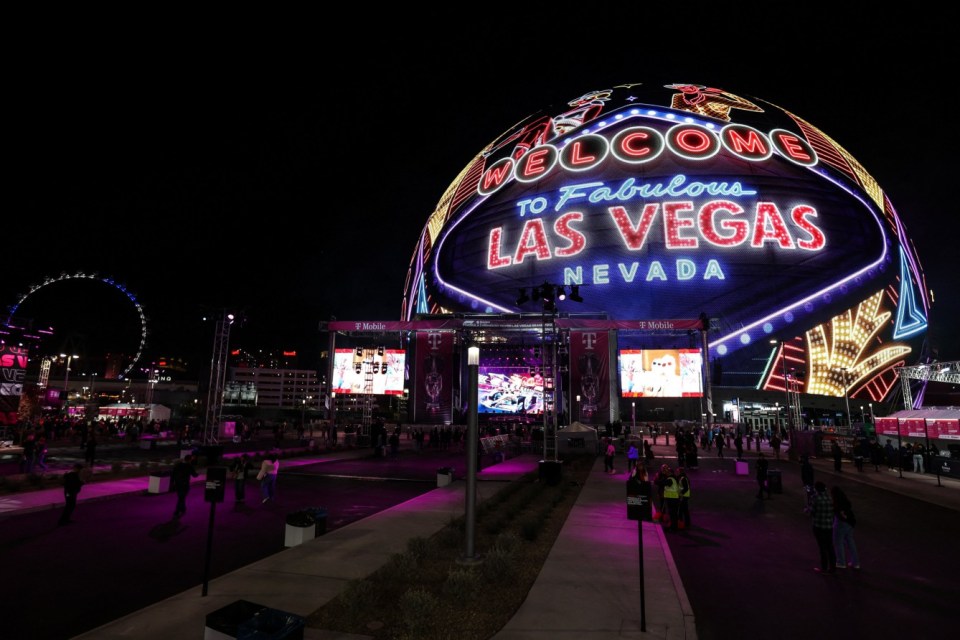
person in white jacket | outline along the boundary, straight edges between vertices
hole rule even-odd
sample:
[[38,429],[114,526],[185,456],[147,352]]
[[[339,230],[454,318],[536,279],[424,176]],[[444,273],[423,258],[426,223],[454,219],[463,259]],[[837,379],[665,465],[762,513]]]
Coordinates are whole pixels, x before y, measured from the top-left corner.
[[277,476],[279,469],[279,461],[276,454],[272,454],[264,459],[257,477],[260,482],[262,497],[262,504],[275,498]]

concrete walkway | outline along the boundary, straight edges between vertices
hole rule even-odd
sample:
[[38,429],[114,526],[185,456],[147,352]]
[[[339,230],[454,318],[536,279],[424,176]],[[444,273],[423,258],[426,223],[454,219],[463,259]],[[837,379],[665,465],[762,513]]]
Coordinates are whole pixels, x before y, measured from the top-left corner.
[[[199,586],[76,637],[94,639],[201,638],[208,614],[241,599],[304,617],[335,597],[352,580],[369,575],[406,548],[407,539],[430,536],[464,513],[465,482],[460,480],[363,520],[291,548],[211,581],[205,598]],[[637,523],[626,519],[624,475],[609,476],[604,471],[599,457],[536,583],[518,614],[495,638],[502,639],[577,637],[589,638],[641,637],[639,561]],[[695,638],[692,614],[659,527],[651,523],[643,524],[647,632],[642,638]],[[538,469],[538,456],[524,455],[496,465],[496,479],[477,483],[483,501],[508,483]],[[310,640],[334,640],[366,637],[307,628],[304,637]]]

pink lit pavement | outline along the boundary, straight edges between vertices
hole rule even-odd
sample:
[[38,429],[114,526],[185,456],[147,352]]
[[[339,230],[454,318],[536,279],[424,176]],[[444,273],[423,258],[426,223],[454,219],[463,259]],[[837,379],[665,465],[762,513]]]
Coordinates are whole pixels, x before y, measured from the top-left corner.
[[[740,638],[745,629],[765,630],[787,640],[812,638],[825,615],[850,627],[844,637],[874,637],[885,628],[924,631],[942,628],[954,616],[955,541],[960,534],[960,481],[952,478],[881,468],[858,471],[846,460],[838,473],[830,460],[814,459],[816,474],[828,484],[841,483],[858,504],[858,544],[865,555],[863,570],[828,579],[812,571],[817,556],[808,518],[801,510],[804,498],[796,462],[772,459],[772,468],[782,469],[784,489],[771,499],[757,500],[752,471],[757,453],[746,453],[751,475],[734,474],[734,460],[707,451],[694,472],[693,529],[677,534],[664,532],[659,525],[626,519],[626,478],[619,455],[616,475],[606,474],[599,456],[538,578],[522,606],[493,640],[557,640],[622,638],[697,639],[692,603],[696,604],[706,638]],[[409,538],[428,537],[464,512],[466,482],[459,467],[453,484],[429,489],[332,530],[326,534],[212,578],[205,598],[200,584],[76,636],[84,640],[202,638],[207,615],[241,599],[304,617],[339,593],[350,580],[369,575],[406,547]],[[481,502],[509,483],[538,470],[540,455],[525,454],[482,469],[476,485]],[[363,450],[286,460],[280,484],[291,488],[299,465],[347,464],[373,477],[377,464]],[[23,510],[51,510],[62,506],[62,489],[12,495],[0,499],[0,522]],[[122,498],[121,491],[144,493],[146,478],[86,485],[78,512],[85,513],[82,502]],[[304,637],[310,640],[356,640],[358,636],[307,628]],[[789,601],[801,611],[820,610],[824,616],[794,615],[785,620],[782,603]],[[658,463],[676,464],[671,446],[654,446]],[[874,607],[851,611],[850,600],[875,602]],[[919,522],[930,522],[922,531],[923,544],[916,544]],[[644,599],[646,631],[641,630],[641,591]],[[922,591],[922,616],[912,603]],[[640,571],[640,529],[643,549],[643,580]],[[888,612],[884,618],[869,614],[875,608]],[[196,526],[204,517],[193,510]]]
[[[599,456],[541,573],[520,610],[496,636],[495,640],[578,638],[696,638],[693,615],[660,527],[652,523],[643,523],[646,633],[641,632],[638,522],[626,519],[625,474],[606,475]],[[409,538],[430,536],[464,512],[466,484],[460,472],[454,482],[256,562],[210,581],[206,598],[200,585],[75,637],[95,640],[203,637],[207,615],[240,599],[304,617],[337,595],[349,581],[366,576],[385,564],[393,554],[404,552]],[[490,497],[506,483],[538,470],[540,455],[525,454],[482,469],[477,485],[481,501]],[[61,488],[0,497],[0,515],[14,511],[58,508],[62,503]],[[145,492],[148,481],[145,477],[128,480],[87,484],[80,501],[101,500],[123,492]],[[334,640],[365,637],[307,628],[304,637],[310,640]],[[307,456],[301,460],[287,460],[285,468],[318,462]]]

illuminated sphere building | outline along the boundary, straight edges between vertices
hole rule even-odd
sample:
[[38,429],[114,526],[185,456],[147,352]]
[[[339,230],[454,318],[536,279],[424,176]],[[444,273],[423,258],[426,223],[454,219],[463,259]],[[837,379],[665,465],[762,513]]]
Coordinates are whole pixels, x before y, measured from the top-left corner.
[[405,289],[403,319],[457,312],[507,314],[522,312],[517,294],[546,282],[578,287],[583,300],[577,311],[601,313],[614,320],[696,318],[704,312],[714,321],[709,336],[710,359],[723,371],[722,385],[784,391],[784,370],[801,392],[879,401],[888,396],[896,379],[894,367],[919,361],[931,303],[920,262],[893,205],[865,168],[832,138],[796,114],[759,99],[693,84],[652,85],[636,84],[601,88],[524,119],[481,150],[454,180],[427,221],[414,252]]

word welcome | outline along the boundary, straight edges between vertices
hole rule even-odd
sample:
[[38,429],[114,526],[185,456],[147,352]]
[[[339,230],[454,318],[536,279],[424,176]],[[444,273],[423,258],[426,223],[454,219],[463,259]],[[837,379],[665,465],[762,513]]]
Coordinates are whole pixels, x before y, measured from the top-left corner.
[[598,134],[586,134],[574,139],[561,148],[548,143],[536,147],[517,159],[510,157],[499,160],[484,171],[478,183],[477,192],[485,196],[494,193],[513,179],[525,184],[544,179],[558,167],[569,172],[583,172],[595,168],[612,156],[619,162],[634,165],[652,162],[667,149],[673,154],[686,160],[703,161],[711,159],[723,149],[737,158],[751,162],[764,162],[776,152],[779,156],[796,165],[807,167],[817,164],[818,160],[813,147],[798,134],[782,129],[775,129],[765,134],[754,128],[740,124],[728,124],[718,133],[704,126],[693,124],[677,124],[664,133],[650,127],[638,126],[621,130],[610,139]]

